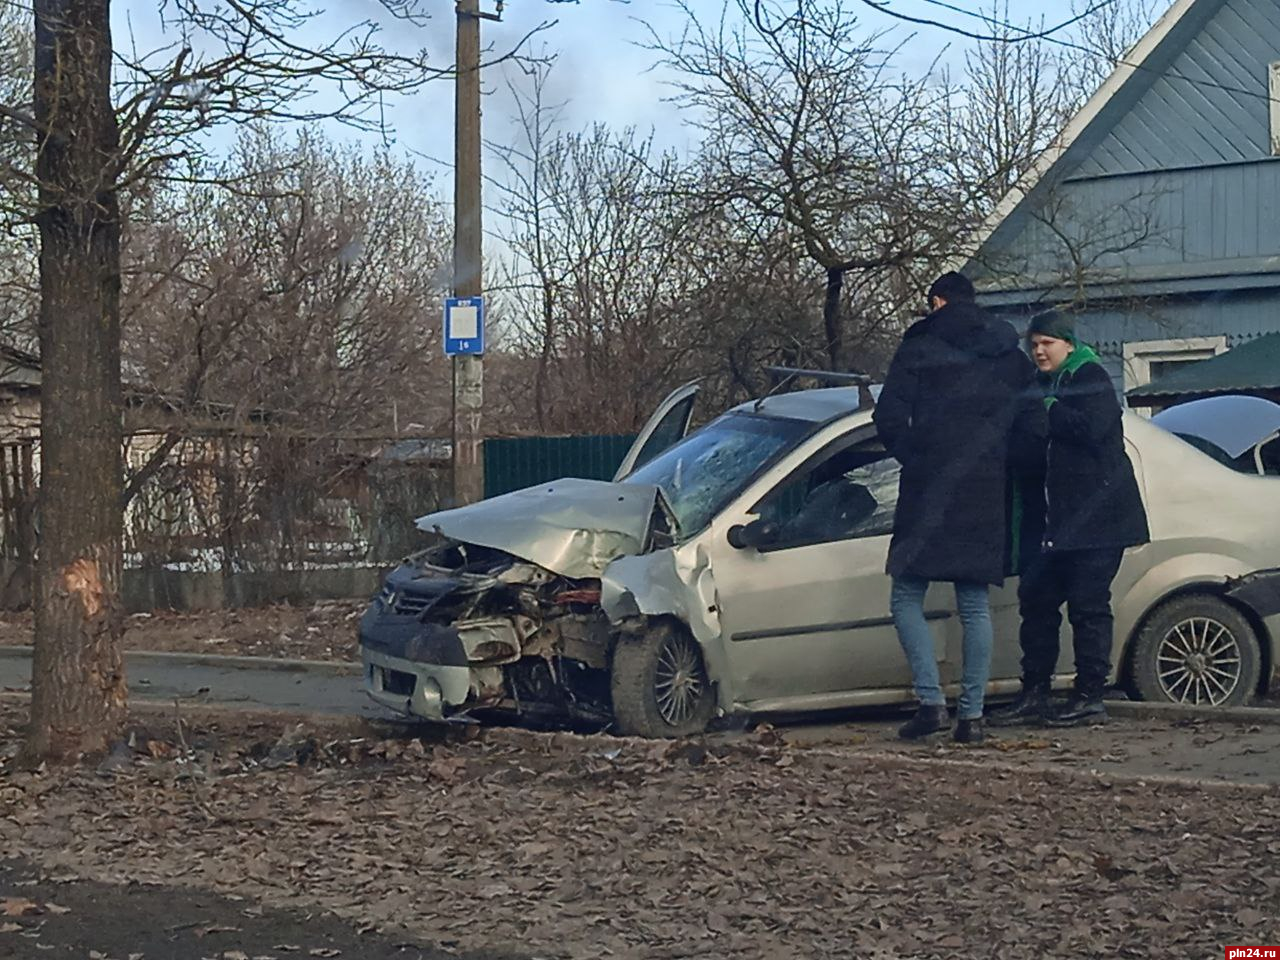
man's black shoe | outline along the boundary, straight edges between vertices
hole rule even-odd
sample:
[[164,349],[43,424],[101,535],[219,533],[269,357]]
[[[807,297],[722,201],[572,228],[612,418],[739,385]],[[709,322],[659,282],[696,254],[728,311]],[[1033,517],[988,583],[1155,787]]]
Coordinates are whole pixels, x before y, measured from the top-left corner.
[[987,719],[994,726],[1040,725],[1049,711],[1050,684],[1046,682],[1028,683],[1024,681],[1022,689],[1018,697],[1009,705],[993,710]]
[[921,705],[914,716],[898,730],[899,738],[909,740],[919,739],[944,730],[949,726],[948,714],[945,705]]
[[983,742],[985,738],[983,722],[982,718],[974,718],[970,719],[960,718],[957,723],[953,736],[954,742],[966,744],[977,744]]
[[1053,727],[1069,727],[1106,724],[1108,717],[1101,694],[1086,694],[1074,693],[1061,708],[1048,714],[1044,720],[1047,725]]

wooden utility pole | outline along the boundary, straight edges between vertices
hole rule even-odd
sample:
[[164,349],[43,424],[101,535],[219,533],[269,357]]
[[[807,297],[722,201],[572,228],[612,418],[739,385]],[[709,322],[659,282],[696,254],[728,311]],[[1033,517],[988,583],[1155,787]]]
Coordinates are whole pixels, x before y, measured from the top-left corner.
[[[497,19],[479,12],[479,0],[457,0],[454,203],[455,231],[453,273],[453,293],[455,297],[479,297],[482,293],[481,119],[480,72],[480,19]],[[480,355],[454,356],[453,385],[453,491],[456,506],[483,499],[484,489],[481,425],[483,398],[483,361]]]

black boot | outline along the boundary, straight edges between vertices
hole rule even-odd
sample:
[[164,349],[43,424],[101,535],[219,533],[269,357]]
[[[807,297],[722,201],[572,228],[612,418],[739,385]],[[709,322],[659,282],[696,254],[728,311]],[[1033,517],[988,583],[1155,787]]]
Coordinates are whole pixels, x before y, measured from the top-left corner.
[[1045,722],[1048,726],[1059,727],[1070,727],[1106,724],[1108,717],[1102,697],[1102,690],[1092,690],[1085,691],[1075,690],[1064,705],[1046,715]]
[[945,705],[932,705],[922,704],[912,718],[898,730],[898,738],[910,740],[918,739],[946,729],[949,725],[948,714]]
[[983,742],[985,736],[982,718],[959,718],[953,736],[954,742],[968,744],[977,744]]
[[1044,720],[1049,708],[1050,683],[1046,681],[1029,682],[1024,681],[1020,695],[1010,704],[992,711],[988,718],[989,722],[994,726],[1038,725]]

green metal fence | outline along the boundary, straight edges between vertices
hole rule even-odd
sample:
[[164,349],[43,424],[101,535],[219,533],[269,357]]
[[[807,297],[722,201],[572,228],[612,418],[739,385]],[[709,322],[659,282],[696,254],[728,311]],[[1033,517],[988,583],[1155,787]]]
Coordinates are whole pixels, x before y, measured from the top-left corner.
[[599,436],[583,436],[489,439],[484,442],[485,497],[491,497],[563,477],[610,480],[635,439],[634,435],[603,435]]

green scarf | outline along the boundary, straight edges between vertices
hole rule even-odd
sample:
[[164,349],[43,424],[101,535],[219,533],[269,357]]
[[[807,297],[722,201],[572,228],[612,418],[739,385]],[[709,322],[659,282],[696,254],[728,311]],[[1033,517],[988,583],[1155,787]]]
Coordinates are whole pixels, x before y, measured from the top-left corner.
[[1078,342],[1053,377],[1045,401],[1046,409],[1052,406],[1057,400],[1063,380],[1089,363],[1101,363],[1100,358],[1095,349],[1083,342]]

